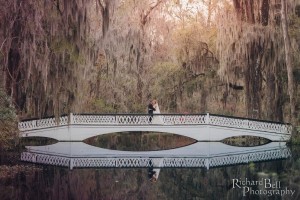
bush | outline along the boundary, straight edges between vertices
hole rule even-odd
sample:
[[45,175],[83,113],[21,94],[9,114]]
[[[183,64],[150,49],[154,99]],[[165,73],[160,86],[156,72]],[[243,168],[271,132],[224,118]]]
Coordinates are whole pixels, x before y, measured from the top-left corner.
[[0,91],[0,143],[1,148],[6,149],[11,147],[14,143],[17,137],[17,120],[14,107],[12,106],[10,98],[1,90]]

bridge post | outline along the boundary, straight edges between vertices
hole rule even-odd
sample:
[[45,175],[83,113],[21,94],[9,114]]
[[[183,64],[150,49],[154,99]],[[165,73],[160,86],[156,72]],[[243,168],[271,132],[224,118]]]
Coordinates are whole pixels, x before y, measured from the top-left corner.
[[205,118],[205,122],[206,124],[210,124],[210,118],[209,113],[207,113]]
[[250,128],[249,121],[247,118],[245,121],[244,119],[244,128]]
[[69,124],[74,124],[74,118],[73,113],[70,113],[69,120]]
[[37,127],[37,120],[33,120],[32,123],[32,127],[35,128]]

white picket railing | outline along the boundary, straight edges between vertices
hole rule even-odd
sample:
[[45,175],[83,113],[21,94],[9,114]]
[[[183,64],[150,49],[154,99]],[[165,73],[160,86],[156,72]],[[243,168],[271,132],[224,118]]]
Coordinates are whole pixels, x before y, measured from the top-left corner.
[[68,116],[64,116],[57,118],[50,118],[20,122],[19,122],[18,126],[20,131],[25,131],[37,129],[53,127],[67,125],[71,124],[88,125],[112,125],[116,126],[121,125],[167,125],[211,125],[234,128],[238,128],[254,130],[274,132],[284,134],[291,134],[292,130],[291,125],[280,123],[259,121],[243,118],[237,118],[222,116],[207,114],[163,114],[155,115],[150,123],[150,115],[136,114],[115,114],[93,115],[88,115],[72,114],[72,113]]

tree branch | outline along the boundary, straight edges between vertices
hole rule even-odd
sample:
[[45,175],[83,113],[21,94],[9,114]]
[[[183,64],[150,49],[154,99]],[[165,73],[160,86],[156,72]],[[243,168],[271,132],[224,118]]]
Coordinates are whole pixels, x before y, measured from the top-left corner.
[[160,4],[165,0],[158,0],[155,5],[149,8],[147,12],[146,10],[146,13],[142,15],[141,16],[141,23],[143,26],[147,23],[147,19],[151,12],[158,6],[160,5],[158,4]]

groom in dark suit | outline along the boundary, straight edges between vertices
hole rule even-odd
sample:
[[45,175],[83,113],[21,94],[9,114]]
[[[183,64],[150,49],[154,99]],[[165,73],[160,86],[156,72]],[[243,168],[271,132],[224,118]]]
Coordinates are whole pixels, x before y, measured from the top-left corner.
[[149,120],[150,124],[152,121],[153,115],[153,111],[155,111],[155,108],[153,106],[153,101],[150,101],[148,105],[148,114],[150,115]]

